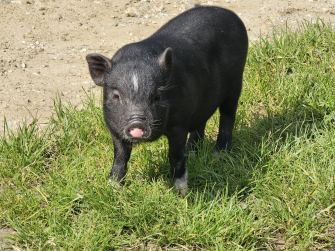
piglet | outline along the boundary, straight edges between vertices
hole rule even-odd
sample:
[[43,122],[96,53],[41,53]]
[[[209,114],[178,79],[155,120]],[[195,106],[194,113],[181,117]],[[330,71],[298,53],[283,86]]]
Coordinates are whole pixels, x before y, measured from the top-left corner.
[[[218,7],[197,6],[174,18],[164,25],[156,32],[146,39],[139,42],[126,45],[117,51],[111,60],[99,54],[90,54],[86,56],[90,74],[95,84],[103,87],[103,111],[106,125],[110,132],[114,146],[114,160],[109,182],[113,184],[119,183],[127,173],[127,165],[134,143],[158,140],[162,135],[166,135],[169,143],[169,150],[168,155],[176,190],[184,197],[187,193],[188,176],[185,166],[185,144],[191,150],[196,151],[196,143],[203,139],[206,123],[218,107],[220,112],[219,129],[216,144],[216,151],[230,150],[232,146],[232,134],[239,97],[241,92],[242,80],[248,49],[248,39],[245,26],[237,15],[229,10]],[[187,137],[190,131],[188,142]]]

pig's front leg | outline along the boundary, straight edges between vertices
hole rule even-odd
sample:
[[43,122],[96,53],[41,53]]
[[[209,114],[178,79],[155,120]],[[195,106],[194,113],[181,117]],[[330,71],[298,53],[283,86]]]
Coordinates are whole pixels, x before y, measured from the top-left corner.
[[122,140],[115,136],[112,136],[114,148],[114,160],[112,169],[110,174],[110,178],[108,182],[108,185],[112,185],[113,186],[119,183],[127,173],[127,164],[129,160],[132,149],[132,143]]
[[185,148],[187,137],[187,130],[178,130],[178,131],[171,133],[167,135],[169,143],[169,153],[168,155],[170,163],[172,176],[174,177],[176,190],[184,197],[186,196],[187,192],[187,188],[188,178],[187,171],[185,167]]

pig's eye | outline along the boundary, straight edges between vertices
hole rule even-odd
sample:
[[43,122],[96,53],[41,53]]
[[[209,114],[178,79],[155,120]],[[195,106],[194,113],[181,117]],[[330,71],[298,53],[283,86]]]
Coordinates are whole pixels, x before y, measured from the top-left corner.
[[117,90],[114,90],[110,92],[108,96],[108,101],[106,102],[112,104],[116,104],[121,100],[121,96],[120,94]]
[[161,99],[161,94],[157,94],[153,97],[153,101],[156,102],[160,101]]
[[119,91],[115,90],[113,90],[112,93],[111,97],[112,95],[112,99],[117,100],[121,99],[120,98],[120,94]]

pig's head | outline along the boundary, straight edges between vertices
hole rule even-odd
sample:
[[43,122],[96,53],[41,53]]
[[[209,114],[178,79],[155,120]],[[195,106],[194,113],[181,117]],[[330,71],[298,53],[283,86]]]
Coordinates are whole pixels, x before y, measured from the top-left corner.
[[89,54],[86,58],[88,62],[90,74],[96,85],[103,86],[103,108],[105,121],[108,128],[112,134],[121,138],[135,143],[137,142],[154,140],[160,137],[164,133],[166,125],[169,109],[169,104],[166,98],[166,92],[172,87],[169,83],[172,65],[172,49],[168,48],[156,57],[147,57],[140,60],[127,56],[122,55],[115,57],[111,60],[99,54]]

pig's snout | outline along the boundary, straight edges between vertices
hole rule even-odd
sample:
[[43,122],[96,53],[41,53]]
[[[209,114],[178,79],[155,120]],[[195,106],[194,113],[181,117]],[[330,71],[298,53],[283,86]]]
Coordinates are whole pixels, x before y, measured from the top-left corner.
[[145,122],[144,124],[145,118],[135,118],[137,119],[132,119],[125,129],[128,136],[134,138],[141,138],[146,135],[147,132]]
[[144,130],[139,128],[130,128],[129,131],[130,135],[135,138],[141,138],[143,136],[144,132]]

